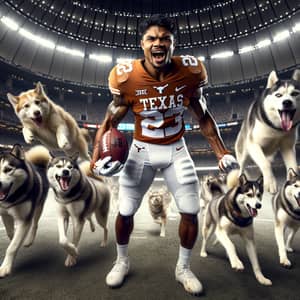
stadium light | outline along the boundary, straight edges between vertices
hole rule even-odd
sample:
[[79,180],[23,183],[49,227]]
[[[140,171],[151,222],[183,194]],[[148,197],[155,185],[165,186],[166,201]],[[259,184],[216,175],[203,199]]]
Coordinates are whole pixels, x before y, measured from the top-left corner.
[[100,62],[103,63],[111,63],[112,61],[112,57],[108,55],[104,55],[90,54],[89,57],[89,59],[95,60]]
[[56,50],[61,52],[75,56],[82,57],[84,57],[84,53],[82,51],[74,49],[72,49],[62,46],[56,46]]
[[204,60],[205,62],[205,57],[203,56],[199,56],[198,59],[203,62]]
[[219,58],[226,58],[232,56],[233,56],[234,52],[232,51],[225,51],[223,52],[217,53],[211,56],[212,59]]
[[258,48],[263,48],[269,46],[271,43],[270,39],[266,39],[264,40],[263,40],[257,43],[256,46]]
[[282,31],[276,34],[273,39],[274,42],[278,42],[283,40],[289,37],[290,35],[290,34],[288,30],[283,30],[285,31]]
[[9,28],[14,31],[18,30],[19,29],[19,25],[14,21],[11,18],[4,16],[1,18],[1,22],[7,26]]
[[28,39],[33,41],[41,46],[52,49],[56,48],[55,47],[55,43],[47,39],[45,39],[39,36],[34,34],[27,30],[23,28],[22,27],[19,31],[20,34],[27,39]]
[[238,51],[239,54],[247,53],[252,51],[255,50],[255,47],[250,45],[251,46],[246,46],[242,48],[241,47]]

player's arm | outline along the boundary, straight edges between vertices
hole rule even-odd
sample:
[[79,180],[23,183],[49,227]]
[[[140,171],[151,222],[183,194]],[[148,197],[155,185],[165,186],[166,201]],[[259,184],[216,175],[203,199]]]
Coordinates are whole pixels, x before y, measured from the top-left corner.
[[[198,122],[200,126],[201,133],[204,135],[215,154],[219,162],[219,166],[223,171],[228,167],[232,168],[236,166],[230,166],[236,164],[236,161],[234,157],[227,155],[231,153],[226,147],[223,141],[216,123],[212,115],[209,111],[206,105],[206,101],[202,93],[202,87],[195,92],[193,96],[190,100],[189,110]],[[224,162],[221,160],[227,160]]]
[[105,116],[104,120],[101,125],[97,131],[94,142],[92,158],[91,164],[91,168],[93,168],[97,160],[99,160],[100,154],[100,147],[102,138],[105,132],[109,130],[109,129],[113,127],[117,127],[120,121],[124,118],[128,111],[128,106],[124,104],[122,97],[118,95],[113,95],[113,99],[112,101],[108,106]]

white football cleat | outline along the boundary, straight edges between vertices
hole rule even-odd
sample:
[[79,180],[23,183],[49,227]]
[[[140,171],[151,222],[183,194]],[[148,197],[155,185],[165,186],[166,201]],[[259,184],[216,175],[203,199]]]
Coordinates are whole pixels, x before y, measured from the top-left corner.
[[201,283],[197,278],[192,272],[190,269],[189,265],[177,265],[176,268],[175,272],[175,276],[176,280],[182,284],[187,292],[193,295],[198,295],[202,293],[203,291],[203,287]]
[[124,280],[127,275],[128,274],[130,265],[128,256],[125,258],[120,258],[116,260],[112,269],[108,274],[106,277],[106,284],[110,287],[112,288],[121,286],[123,284]]

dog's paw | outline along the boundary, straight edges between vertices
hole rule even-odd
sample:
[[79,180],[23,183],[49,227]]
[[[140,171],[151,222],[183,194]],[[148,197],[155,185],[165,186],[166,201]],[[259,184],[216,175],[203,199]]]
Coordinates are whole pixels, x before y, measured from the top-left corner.
[[11,273],[11,267],[9,266],[2,265],[0,268],[0,278],[3,278],[7,276]]
[[31,246],[33,244],[33,240],[27,240],[25,241],[23,246],[27,248]]
[[57,142],[59,147],[59,148],[65,150],[63,151],[69,150],[71,149],[71,145],[68,140],[65,136],[61,136],[60,139],[59,137]]
[[68,255],[65,261],[65,266],[67,267],[71,267],[75,265],[76,265],[77,261],[77,256],[74,256]]
[[205,257],[204,258],[208,256],[207,252],[205,250],[201,250],[200,255],[201,257]]
[[26,131],[26,132],[27,133],[23,132],[25,134],[23,134],[25,142],[28,144],[29,144],[33,143],[34,139],[34,135],[30,132],[30,133]]
[[242,271],[244,270],[244,266],[242,262],[238,259],[236,259],[231,263],[232,269],[234,269],[236,271]]
[[280,264],[285,268],[291,268],[292,265],[289,259],[287,258],[283,258],[285,259],[280,259]]
[[106,247],[107,245],[107,240],[103,240],[102,242],[101,240],[100,247]]
[[265,277],[261,274],[256,277],[259,283],[266,286],[270,286],[272,285],[272,281],[269,279]]
[[163,232],[161,232],[160,235],[160,237],[165,237],[165,233]]
[[270,176],[266,178],[264,176],[264,191],[266,191],[272,194],[275,194],[277,191],[277,184],[276,180],[274,176]]
[[286,249],[286,251],[291,253],[294,252],[294,249],[290,247],[287,246]]

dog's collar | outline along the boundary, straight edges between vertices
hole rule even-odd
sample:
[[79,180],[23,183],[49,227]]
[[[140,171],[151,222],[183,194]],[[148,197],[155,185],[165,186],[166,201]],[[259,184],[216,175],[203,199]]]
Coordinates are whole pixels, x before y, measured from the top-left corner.
[[279,198],[280,203],[289,216],[293,218],[293,219],[300,220],[300,213],[299,213],[295,211],[290,203],[286,197],[284,192],[286,187],[287,183],[285,183],[281,190],[280,194],[279,194],[278,192],[277,197],[280,195],[280,200]]
[[242,227],[246,227],[252,224],[253,223],[253,219],[252,217],[248,217],[246,218],[242,216],[240,211],[236,204],[236,202],[230,203],[226,197],[225,195],[220,202],[219,211],[220,215],[224,215],[233,223],[238,226]]

